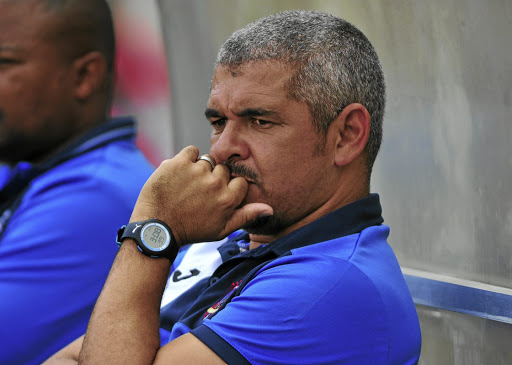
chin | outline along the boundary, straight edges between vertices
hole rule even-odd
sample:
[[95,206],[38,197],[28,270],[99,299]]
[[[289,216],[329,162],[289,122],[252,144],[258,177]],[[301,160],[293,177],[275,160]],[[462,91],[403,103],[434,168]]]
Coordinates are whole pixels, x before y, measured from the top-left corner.
[[241,206],[251,203],[263,203],[268,204],[268,203],[256,189],[251,189],[251,185],[250,184],[249,189],[249,190],[243,201],[242,200]]
[[284,230],[288,225],[281,219],[277,216],[273,216],[263,217],[259,218],[255,221],[250,224],[242,228],[250,234],[267,235],[274,235]]
[[261,193],[258,188],[251,183],[249,183],[248,191],[244,200],[244,203],[266,203]]

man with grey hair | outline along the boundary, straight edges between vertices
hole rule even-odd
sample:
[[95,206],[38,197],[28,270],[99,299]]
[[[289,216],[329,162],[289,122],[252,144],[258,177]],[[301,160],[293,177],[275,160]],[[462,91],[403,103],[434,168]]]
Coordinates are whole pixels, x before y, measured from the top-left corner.
[[[80,338],[50,359],[48,363],[73,360],[83,363],[104,363],[271,364],[286,363],[417,364],[422,340],[417,315],[397,261],[386,240],[390,229],[383,224],[378,194],[370,194],[370,174],[381,141],[385,94],[383,75],[376,53],[366,37],[352,25],[332,15],[309,11],[289,11],[263,18],[234,33],[222,46],[218,57],[205,116],[212,126],[210,154],[200,156],[197,147],[189,146],[159,167],[141,191],[129,224],[117,233],[121,247],[106,284],[94,310],[85,338]],[[220,239],[229,236],[219,250],[224,261],[210,277],[198,283],[160,311],[160,301],[170,266],[180,245]]]

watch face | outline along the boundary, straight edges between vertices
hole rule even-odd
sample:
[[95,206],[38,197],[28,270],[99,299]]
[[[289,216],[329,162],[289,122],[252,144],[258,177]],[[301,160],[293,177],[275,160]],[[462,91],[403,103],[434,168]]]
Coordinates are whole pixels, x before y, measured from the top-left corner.
[[170,242],[170,236],[168,232],[165,227],[158,223],[149,223],[143,227],[141,234],[142,242],[150,249],[156,251],[161,251],[167,248]]

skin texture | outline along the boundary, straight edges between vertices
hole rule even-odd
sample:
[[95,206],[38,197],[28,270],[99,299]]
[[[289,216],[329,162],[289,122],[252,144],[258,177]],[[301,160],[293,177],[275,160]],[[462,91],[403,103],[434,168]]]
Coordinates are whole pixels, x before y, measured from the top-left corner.
[[[206,113],[212,126],[211,153],[218,165],[212,170],[208,161],[195,161],[200,154],[196,147],[189,146],[172,159],[164,162],[144,185],[131,217],[132,222],[150,218],[161,219],[170,225],[180,245],[218,239],[239,228],[253,224],[260,216],[279,215],[280,224],[251,234],[251,247],[271,241],[304,225],[337,208],[367,195],[363,151],[368,139],[370,121],[368,112],[361,104],[351,104],[333,121],[326,136],[314,133],[311,116],[306,104],[287,99],[285,81],[293,72],[282,64],[257,62],[249,65],[235,76],[222,66],[216,70]],[[127,238],[123,243],[92,315],[86,335],[50,358],[45,364],[90,363],[128,364],[153,363],[222,364],[222,360],[210,349],[191,334],[186,334],[159,349],[159,307],[171,264],[168,259],[153,259],[140,254],[133,241]],[[231,172],[224,163],[232,166]]]
[[235,78],[227,67],[219,67],[215,72],[206,114],[213,128],[211,139],[211,153],[219,163],[227,163],[234,175],[244,176],[249,182],[249,190],[244,202],[265,202],[274,208],[274,214],[246,227],[251,234],[251,242],[270,242],[294,230],[347,203],[351,196],[337,193],[339,189],[340,170],[336,168],[336,138],[340,136],[334,126],[325,137],[313,127],[313,118],[306,104],[288,98],[287,83],[293,72],[283,64],[275,61],[267,63],[261,62],[251,63],[241,68]]
[[104,89],[107,72],[107,64],[101,53],[96,51],[82,52],[74,58],[62,51],[68,45],[59,34],[62,20],[60,15],[50,13],[37,1],[0,1],[0,81],[0,160],[12,164],[24,160],[37,163],[44,160],[91,127],[106,120],[107,98]]
[[[315,153],[319,145],[323,144],[323,138],[314,130],[310,113],[306,105],[287,98],[285,85],[290,74],[279,64],[271,68],[261,63],[242,68],[240,77],[233,77],[227,68],[218,68],[215,73],[207,111],[213,130],[211,138],[211,153],[219,163],[228,163],[234,173],[246,177],[250,182],[246,202],[262,201],[279,208],[274,211],[274,215],[258,225],[249,226],[249,232],[260,233],[278,232],[307,216],[327,201],[332,191],[332,176],[328,175],[329,151],[325,145],[319,153]],[[301,192],[300,203],[296,195]]]

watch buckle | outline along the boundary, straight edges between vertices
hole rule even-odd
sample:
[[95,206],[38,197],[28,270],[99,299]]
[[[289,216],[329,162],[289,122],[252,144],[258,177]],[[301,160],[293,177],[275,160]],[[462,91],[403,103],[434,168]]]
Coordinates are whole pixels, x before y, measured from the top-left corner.
[[126,228],[126,225],[124,225],[118,229],[116,237],[116,242],[118,246],[119,247],[120,247],[122,243],[121,238]]

